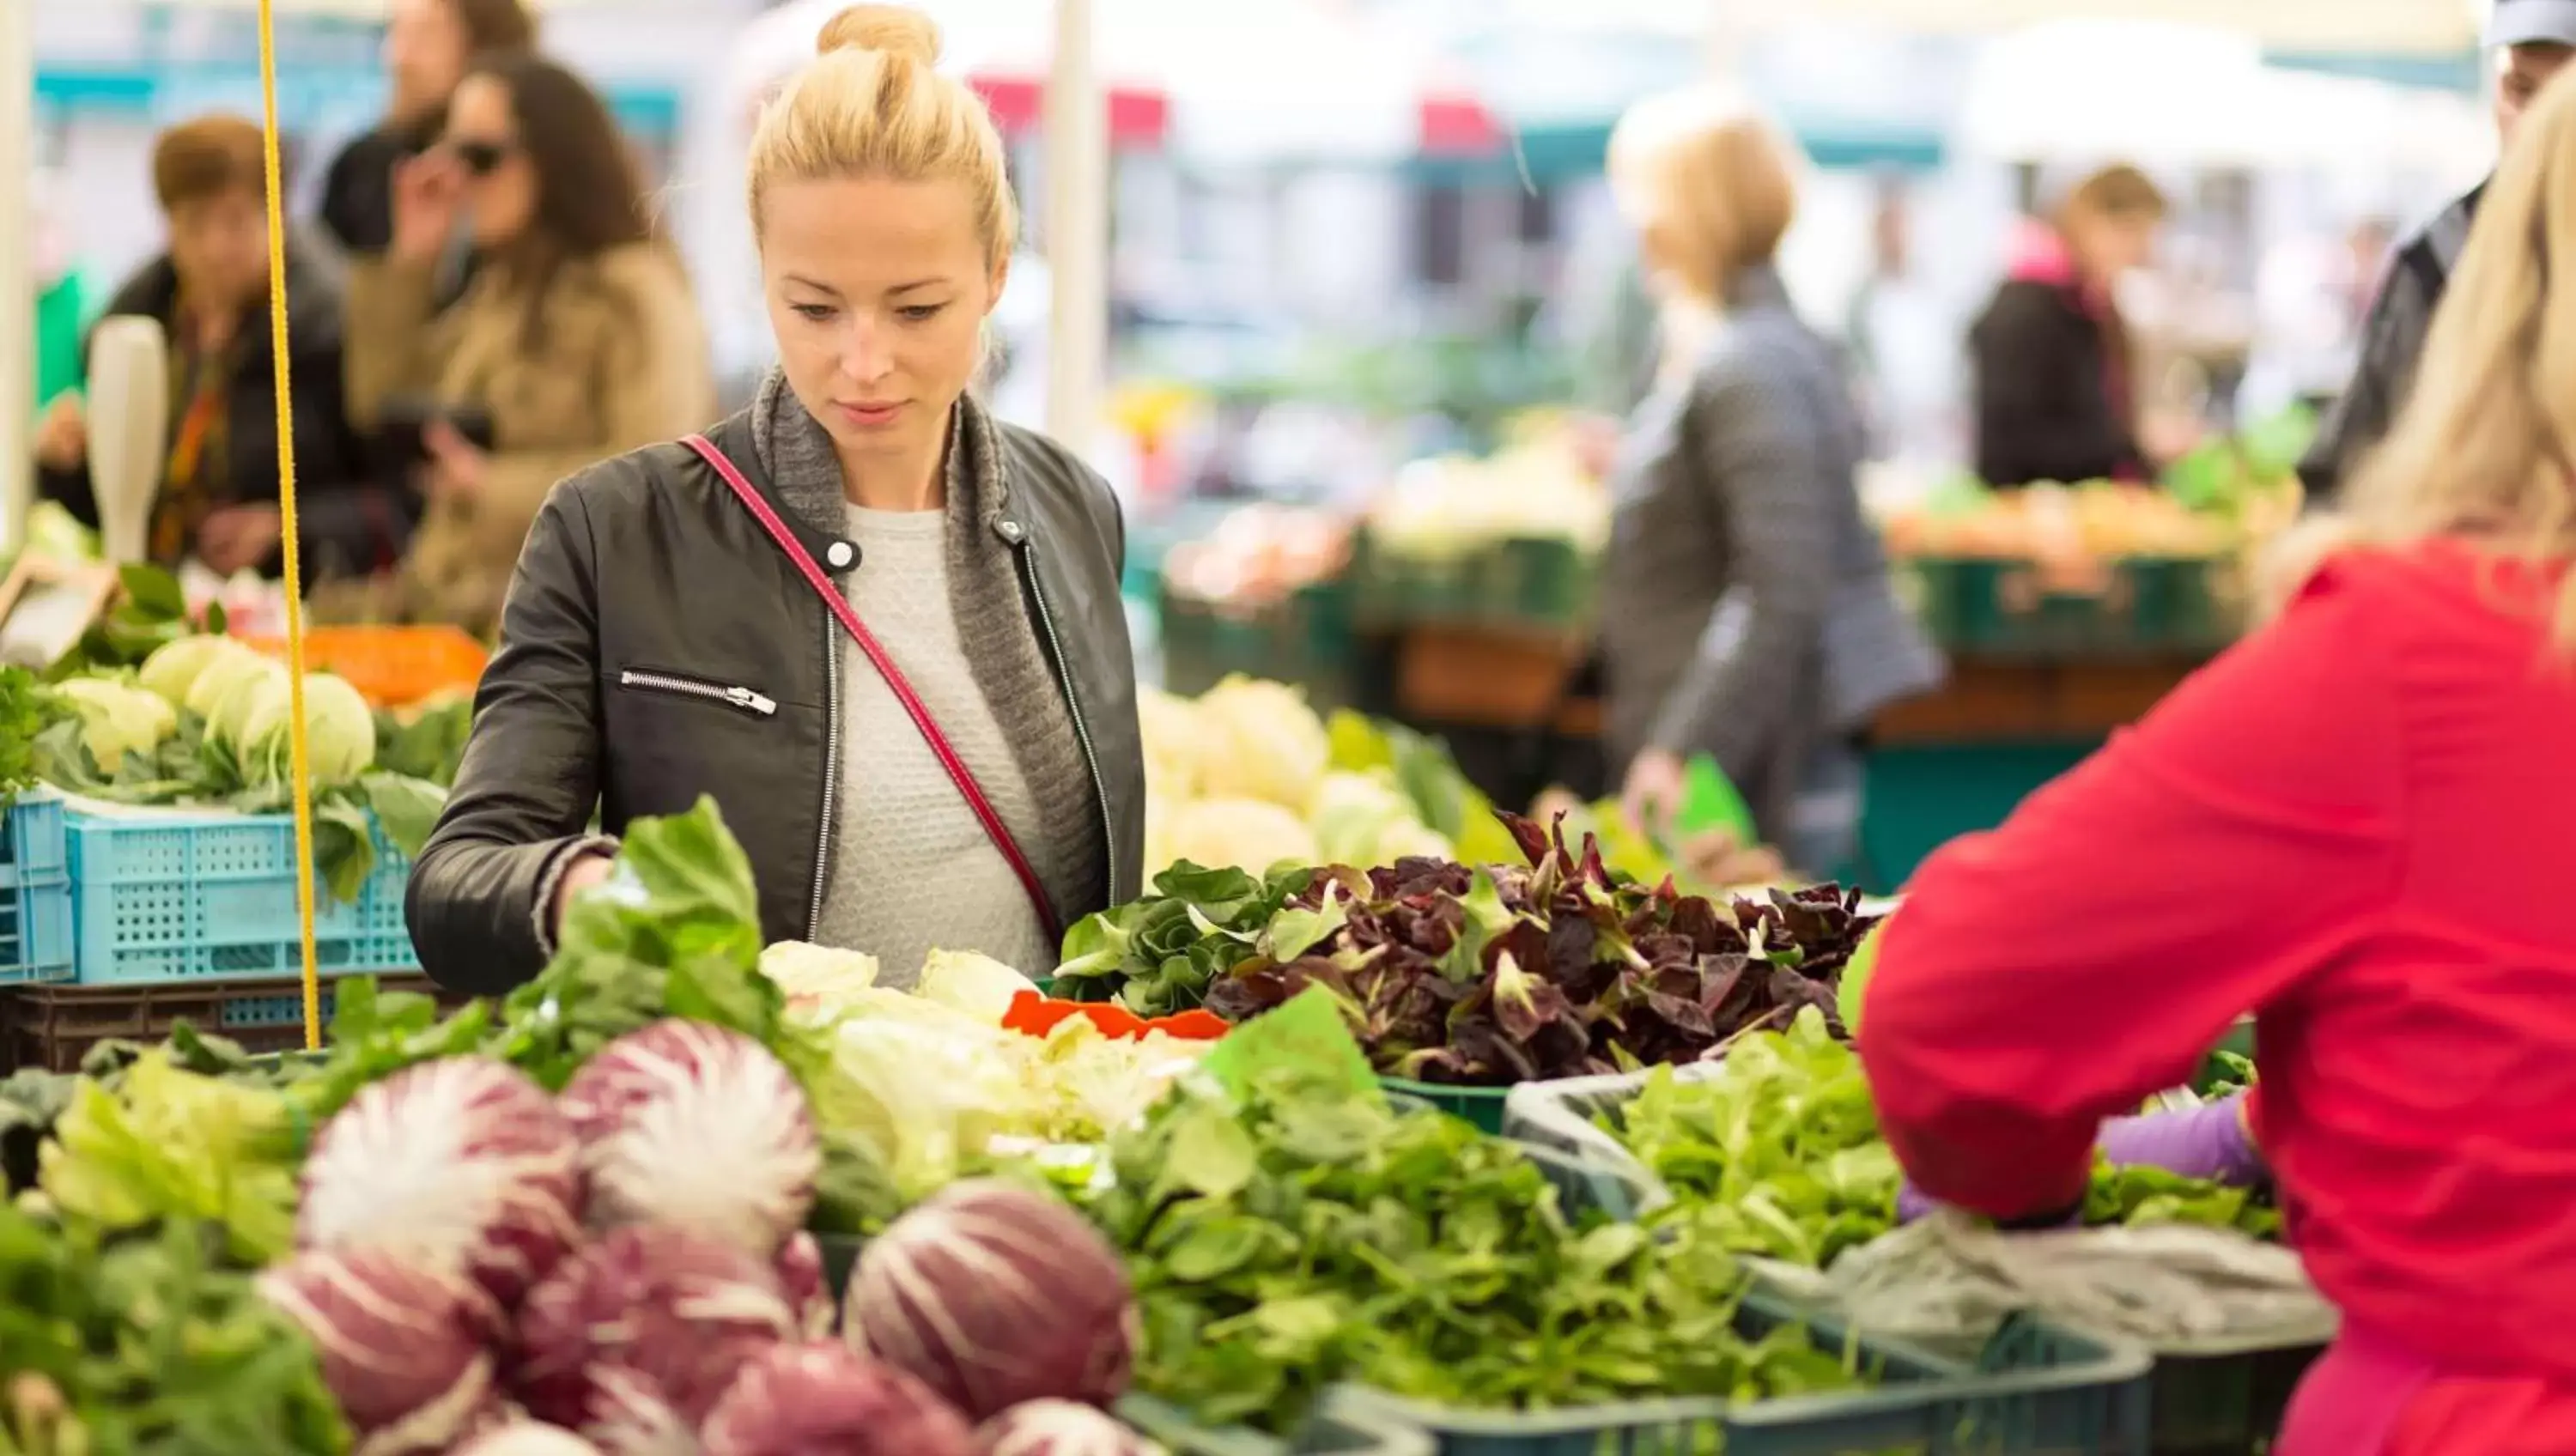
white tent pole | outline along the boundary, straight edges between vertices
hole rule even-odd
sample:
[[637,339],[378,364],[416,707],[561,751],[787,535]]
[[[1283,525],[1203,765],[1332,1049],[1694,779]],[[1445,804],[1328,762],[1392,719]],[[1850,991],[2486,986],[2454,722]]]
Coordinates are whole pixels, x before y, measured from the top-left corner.
[[33,486],[32,429],[34,413],[35,299],[32,177],[34,170],[34,4],[0,2],[0,188],[16,189],[12,209],[17,225],[0,227],[0,553],[13,549],[20,537]]
[[1092,0],[1054,0],[1054,46],[1045,95],[1045,247],[1051,286],[1046,419],[1049,433],[1068,448],[1087,455],[1098,434],[1102,414],[1106,360],[1109,157],[1108,105],[1096,75]]

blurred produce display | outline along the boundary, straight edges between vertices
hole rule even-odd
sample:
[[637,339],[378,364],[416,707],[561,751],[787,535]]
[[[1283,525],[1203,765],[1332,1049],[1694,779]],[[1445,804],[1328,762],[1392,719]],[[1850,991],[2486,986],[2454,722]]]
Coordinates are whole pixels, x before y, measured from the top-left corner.
[[2299,517],[2300,493],[2293,467],[2314,422],[2299,411],[2208,442],[2174,463],[2157,487],[2101,480],[1996,491],[1969,477],[1946,481],[1880,518],[1889,553],[1905,568],[1905,585],[1926,628],[1950,651],[1988,656],[2070,658],[2148,654],[2191,655],[2216,651],[2241,634],[2253,556]]

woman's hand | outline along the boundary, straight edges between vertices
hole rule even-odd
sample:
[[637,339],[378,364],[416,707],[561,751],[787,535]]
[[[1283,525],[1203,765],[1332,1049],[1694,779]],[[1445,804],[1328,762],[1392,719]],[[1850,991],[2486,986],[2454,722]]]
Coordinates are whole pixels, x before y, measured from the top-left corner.
[[489,456],[444,420],[430,422],[423,431],[423,442],[430,458],[424,469],[423,493],[433,500],[474,500],[482,494],[489,476]]
[[467,174],[455,157],[435,149],[398,162],[392,173],[392,221],[391,254],[400,261],[420,265],[434,264],[447,247],[463,207]]
[[1631,763],[1624,781],[1621,800],[1629,821],[1649,837],[1659,839],[1668,832],[1670,817],[1678,807],[1683,794],[1685,774],[1682,759],[1670,750],[1650,747],[1639,752]]
[[87,442],[84,404],[78,394],[67,392],[58,396],[44,412],[37,426],[34,442],[36,460],[46,468],[65,471],[77,470],[85,462]]
[[555,935],[560,937],[566,913],[578,895],[606,881],[611,876],[613,861],[609,856],[597,853],[585,853],[564,869],[556,883],[549,921]]
[[270,503],[224,506],[209,515],[199,529],[196,550],[199,559],[216,574],[228,576],[247,568],[255,568],[265,561],[282,543],[282,515],[279,507]]

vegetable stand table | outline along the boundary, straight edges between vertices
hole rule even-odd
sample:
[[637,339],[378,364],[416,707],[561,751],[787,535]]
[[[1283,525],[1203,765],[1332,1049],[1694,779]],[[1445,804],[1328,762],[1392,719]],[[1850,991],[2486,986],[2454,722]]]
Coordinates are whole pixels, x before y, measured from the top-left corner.
[[1868,759],[1867,792],[1858,880],[1872,890],[1891,890],[1905,883],[1921,860],[1952,837],[2000,825],[2026,795],[2081,762],[2115,731],[2141,717],[2206,660],[2197,654],[2122,658],[1988,659],[1966,656],[1953,660],[1949,681],[1934,693],[1896,706],[1879,717]]

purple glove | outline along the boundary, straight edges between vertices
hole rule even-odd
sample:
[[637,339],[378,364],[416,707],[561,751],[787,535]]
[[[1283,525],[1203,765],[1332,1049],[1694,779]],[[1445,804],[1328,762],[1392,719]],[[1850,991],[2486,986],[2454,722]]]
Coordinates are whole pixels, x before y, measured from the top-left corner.
[[[2247,1130],[2242,1105],[2244,1094],[2239,1092],[2217,1101],[2191,1107],[2112,1119],[2104,1123],[2096,1144],[2099,1154],[2114,1166],[2153,1165],[2183,1176],[2210,1180],[2232,1187],[2253,1186],[2268,1174]],[[1940,1205],[1918,1191],[1909,1180],[1900,1187],[1896,1215],[1900,1224],[1922,1217]]]
[[2214,1181],[2230,1187],[2249,1187],[2260,1183],[2269,1174],[2246,1128],[2243,1091],[2220,1100],[2188,1108],[2113,1119],[2104,1124],[2096,1147],[2113,1166],[2155,1166],[2183,1176]]

